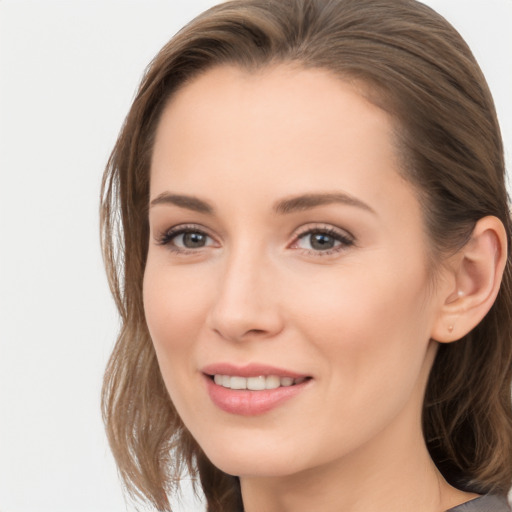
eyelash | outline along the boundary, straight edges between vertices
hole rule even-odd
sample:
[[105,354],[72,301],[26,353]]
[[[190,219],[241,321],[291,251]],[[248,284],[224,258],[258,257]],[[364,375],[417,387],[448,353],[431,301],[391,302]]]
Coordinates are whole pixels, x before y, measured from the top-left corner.
[[[326,256],[339,253],[354,245],[356,240],[350,235],[342,232],[331,227],[324,227],[317,227],[305,229],[296,235],[293,242],[289,247],[298,249],[307,255],[322,256]],[[158,245],[167,246],[171,252],[184,255],[191,254],[197,254],[202,247],[194,249],[178,247],[172,243],[174,239],[180,235],[191,233],[203,235],[208,238],[213,239],[205,230],[195,225],[181,225],[163,232],[156,240]],[[322,250],[306,249],[297,247],[301,239],[317,234],[324,235],[332,238],[336,242],[340,244],[330,249]]]
[[326,227],[315,227],[306,229],[298,234],[293,242],[292,247],[297,246],[300,240],[308,236],[317,234],[329,236],[336,242],[340,242],[339,245],[327,250],[301,249],[308,255],[321,256],[327,256],[339,253],[354,245],[355,239],[350,235],[334,228],[325,226]]
[[180,235],[191,233],[199,234],[212,239],[212,237],[203,229],[195,225],[181,225],[163,232],[157,239],[157,244],[163,246],[167,246],[170,251],[179,254],[186,254],[197,253],[199,249],[190,249],[178,247],[172,243],[174,239]]

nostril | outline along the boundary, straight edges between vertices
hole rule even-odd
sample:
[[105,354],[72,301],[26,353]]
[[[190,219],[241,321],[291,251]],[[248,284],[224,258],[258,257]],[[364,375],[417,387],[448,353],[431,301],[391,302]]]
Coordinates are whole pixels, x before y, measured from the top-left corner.
[[257,334],[255,335],[265,334],[265,331],[260,329],[252,329],[247,331],[247,334]]

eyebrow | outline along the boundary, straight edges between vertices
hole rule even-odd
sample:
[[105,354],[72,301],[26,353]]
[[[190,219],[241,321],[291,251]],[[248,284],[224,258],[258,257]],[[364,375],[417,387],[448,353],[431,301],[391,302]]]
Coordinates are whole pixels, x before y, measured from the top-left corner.
[[[352,196],[342,192],[330,192],[328,193],[313,193],[296,196],[280,200],[274,204],[273,209],[277,214],[287,214],[310,209],[320,206],[336,203],[352,206],[362,209],[374,214],[376,213],[371,207],[362,201]],[[151,207],[158,205],[165,204],[173,205],[200,213],[211,215],[215,214],[215,209],[211,204],[204,200],[194,196],[178,194],[172,194],[168,192],[163,192],[150,202]]]
[[212,215],[215,211],[212,205],[205,201],[194,196],[175,194],[164,192],[159,195],[149,203],[151,207],[158,205],[165,204],[173,205],[190,210],[201,213]]
[[362,209],[374,214],[376,213],[369,205],[358,199],[352,196],[342,192],[331,192],[327,193],[314,193],[297,196],[278,201],[274,206],[274,212],[281,214],[287,214],[299,211],[302,211],[325,205],[336,203],[340,203],[345,205],[352,206]]

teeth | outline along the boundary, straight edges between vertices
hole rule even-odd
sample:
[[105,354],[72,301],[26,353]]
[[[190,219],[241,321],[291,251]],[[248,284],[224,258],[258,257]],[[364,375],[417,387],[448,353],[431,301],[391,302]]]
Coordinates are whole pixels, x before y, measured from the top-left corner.
[[262,390],[266,389],[266,379],[263,375],[258,377],[253,377],[247,378],[247,389],[252,390]]
[[290,386],[294,384],[294,379],[290,377],[282,377],[280,380],[280,384],[283,386]]
[[279,387],[280,387],[280,378],[276,376],[267,376],[266,379],[266,389],[275,389]]
[[286,387],[302,383],[307,379],[303,377],[295,379],[290,377],[281,377],[273,375],[252,377],[246,378],[238,376],[220,375],[217,374],[213,376],[215,384],[231,389],[238,390],[244,390],[246,389],[255,391],[275,389],[281,387]]
[[240,390],[247,389],[247,379],[242,377],[235,376],[231,376],[233,377],[230,377],[230,388],[233,389]]

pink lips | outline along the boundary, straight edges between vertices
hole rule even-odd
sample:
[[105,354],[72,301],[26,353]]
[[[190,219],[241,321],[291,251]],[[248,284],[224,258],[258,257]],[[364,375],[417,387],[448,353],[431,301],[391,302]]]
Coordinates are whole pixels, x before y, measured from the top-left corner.
[[203,374],[212,375],[219,374],[246,377],[252,377],[274,375],[281,377],[287,377],[296,378],[307,377],[307,375],[301,374],[284,369],[261,364],[253,363],[243,366],[238,366],[228,363],[218,363],[205,366],[202,370]]
[[[259,415],[269,411],[303,391],[309,384],[311,379],[306,375],[279,368],[258,364],[252,364],[241,367],[226,363],[207,365],[201,370],[204,375],[208,393],[213,403],[223,411],[233,414],[245,416]],[[255,391],[251,390],[233,390],[217,384],[213,381],[213,375],[225,375],[243,377],[274,376],[305,380],[297,384],[275,388]]]

